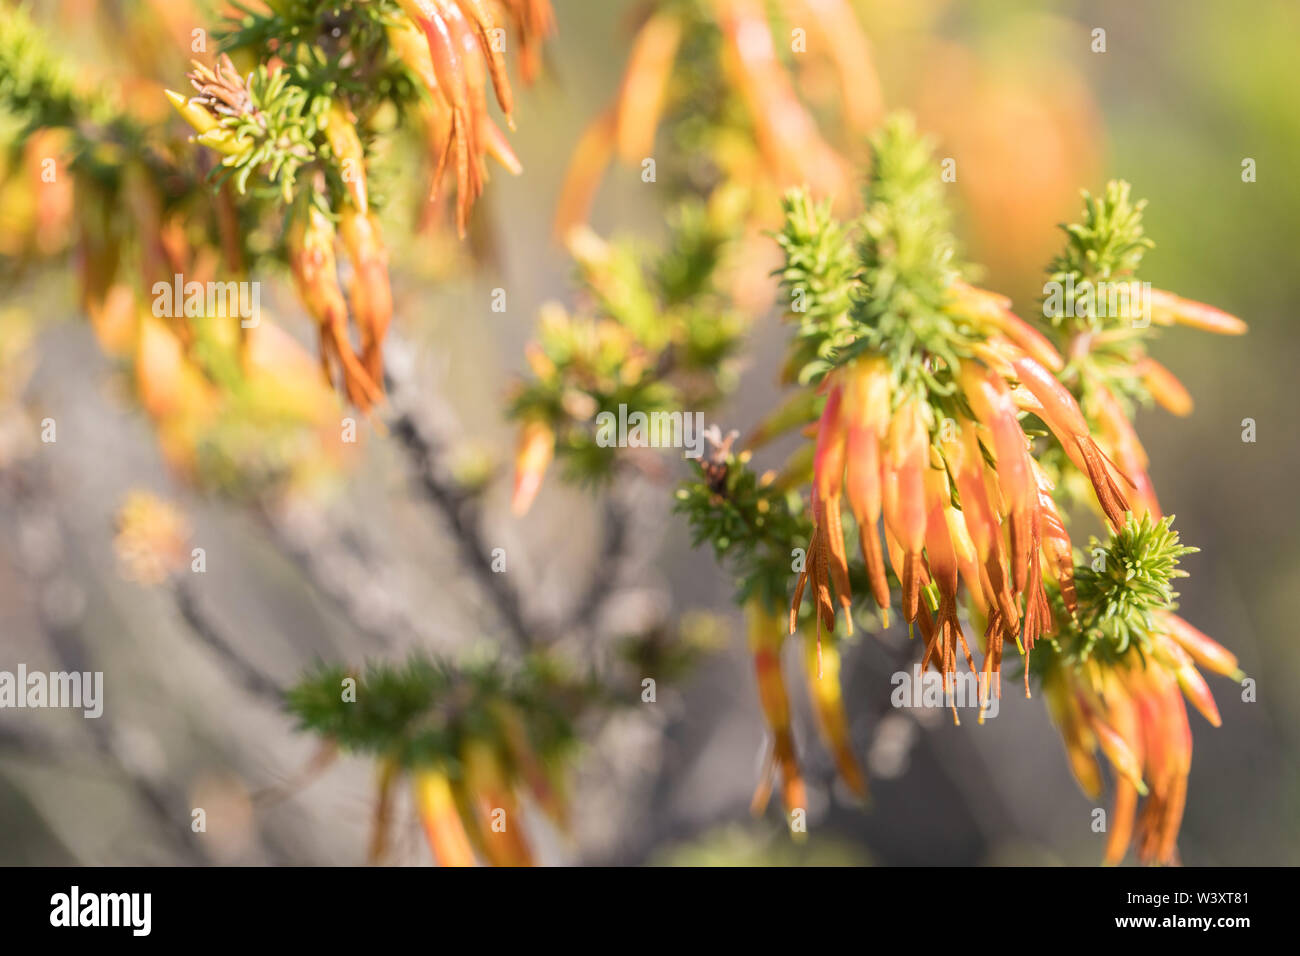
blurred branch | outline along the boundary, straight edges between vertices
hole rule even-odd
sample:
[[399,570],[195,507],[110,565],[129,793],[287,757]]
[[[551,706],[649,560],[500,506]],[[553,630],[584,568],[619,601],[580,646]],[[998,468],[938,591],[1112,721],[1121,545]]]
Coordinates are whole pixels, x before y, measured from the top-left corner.
[[598,625],[600,615],[634,571],[656,548],[662,523],[656,523],[651,502],[653,490],[641,473],[630,468],[609,485],[603,501],[600,548],[587,581],[574,588],[579,595],[572,607],[552,620],[541,620],[528,612],[527,595],[518,589],[513,577],[493,571],[493,547],[484,536],[482,501],[478,490],[464,486],[453,474],[449,462],[455,429],[455,414],[445,402],[431,396],[427,382],[418,388],[410,371],[409,345],[390,335],[388,364],[392,414],[388,424],[414,474],[421,499],[431,505],[453,536],[467,571],[491,604],[520,650],[529,650],[574,633],[590,631]]
[[[410,356],[402,356],[402,362],[389,361],[389,387],[394,415],[388,423],[415,476],[424,500],[434,507],[452,534],[466,570],[486,596],[519,650],[526,651],[535,648],[541,628],[525,616],[522,598],[510,577],[493,571],[492,549],[484,538],[481,502],[476,491],[463,486],[452,473],[448,459],[450,424],[454,419],[450,410],[429,404],[427,389],[419,389],[409,376]],[[401,350],[401,346],[393,341],[390,350]],[[423,405],[417,405],[417,396],[426,397]]]
[[481,534],[481,509],[475,493],[464,488],[451,477],[443,459],[445,447],[437,437],[422,427],[410,412],[400,414],[392,423],[393,432],[407,454],[416,473],[419,486],[426,498],[440,512],[455,540],[466,567],[482,590],[492,598],[492,605],[521,650],[531,649],[535,642],[535,628],[525,619],[520,596],[509,579],[493,570],[491,552]]
[[594,563],[592,576],[575,607],[570,611],[569,620],[574,628],[586,629],[594,625],[616,585],[622,578],[632,552],[631,543],[632,503],[628,494],[622,492],[616,487],[607,495],[603,505],[602,542],[600,551]]
[[[383,590],[377,585],[384,571],[372,554],[358,556],[344,537],[347,530],[334,520],[325,520],[314,514],[302,515],[264,507],[261,517],[276,547],[290,558],[303,573],[317,593],[326,598],[354,629],[386,648],[409,643],[419,643],[429,636],[406,607],[377,607],[373,596]],[[347,569],[342,573],[332,572],[330,567]]]
[[247,659],[221,634],[220,630],[201,606],[192,584],[181,578],[174,578],[169,589],[171,595],[178,610],[192,632],[204,645],[217,654],[245,688],[277,709],[283,708],[283,692],[278,683],[269,677]]

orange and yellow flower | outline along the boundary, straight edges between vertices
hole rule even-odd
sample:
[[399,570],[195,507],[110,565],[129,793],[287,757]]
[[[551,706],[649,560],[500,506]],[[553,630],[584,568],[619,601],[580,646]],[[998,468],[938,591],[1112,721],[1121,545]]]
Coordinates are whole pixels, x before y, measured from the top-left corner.
[[[819,627],[834,630],[836,600],[849,613],[851,606],[839,503],[845,493],[858,525],[873,597],[883,612],[891,603],[883,555],[888,554],[902,591],[901,604],[905,620],[920,625],[927,642],[923,663],[934,662],[947,679],[955,675],[958,650],[973,670],[972,655],[957,614],[959,582],[964,581],[974,603],[989,617],[983,671],[995,679],[1000,673],[1001,648],[1008,638],[1028,652],[1052,625],[1043,572],[1053,574],[1065,594],[1073,592],[1070,539],[1017,417],[1027,399],[1092,481],[1100,507],[1116,528],[1122,523],[1129,505],[1116,477],[1119,472],[1098,447],[1075,400],[1047,369],[1060,361],[1047,342],[1016,327],[1017,337],[1048,362],[1047,367],[1000,332],[1015,325],[984,308],[966,309],[971,297],[963,289],[954,310],[971,318],[987,318],[988,340],[976,350],[985,360],[965,358],[953,376],[969,414],[940,421],[931,403],[916,393],[898,393],[888,363],[881,357],[864,357],[833,371],[825,380],[826,401],[818,424],[812,495],[814,527],[807,568],[796,583],[789,627],[793,633],[805,590],[811,586]],[[877,521],[882,518],[885,548],[881,549]],[[927,588],[934,594],[930,605],[921,596]]]
[[1122,660],[1103,663],[1093,659],[1079,666],[1054,666],[1045,678],[1044,689],[1051,714],[1061,732],[1072,771],[1086,795],[1099,797],[1103,782],[1096,754],[1099,749],[1115,771],[1115,798],[1108,825],[1105,862],[1118,865],[1136,840],[1136,855],[1142,863],[1167,864],[1177,863],[1177,837],[1184,809],[1192,751],[1192,739],[1184,699],[1191,702],[1214,727],[1221,723],[1218,709],[1197,664],[1239,681],[1243,678],[1234,655],[1172,613],[1158,614],[1160,630],[1152,636],[1152,651],[1144,659],[1132,650]]

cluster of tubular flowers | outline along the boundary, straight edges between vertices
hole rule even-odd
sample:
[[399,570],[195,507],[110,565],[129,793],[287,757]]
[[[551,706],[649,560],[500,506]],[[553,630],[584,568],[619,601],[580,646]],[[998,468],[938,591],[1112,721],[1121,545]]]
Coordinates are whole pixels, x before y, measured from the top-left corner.
[[[322,189],[309,201],[294,205],[286,235],[286,251],[297,294],[318,326],[321,366],[330,382],[340,381],[348,400],[366,411],[383,399],[383,344],[393,313],[387,254],[377,218],[369,203],[364,149],[353,116],[336,100],[325,115],[323,133],[333,163],[345,187],[339,208],[333,217]],[[198,95],[188,99],[170,90],[167,95],[177,110],[198,133],[197,141],[228,156],[240,156],[251,148],[222,123],[222,119],[257,114],[246,84],[224,54],[212,68],[198,63],[188,77]],[[346,298],[339,280],[335,252],[339,241],[353,268]],[[349,304],[361,344],[355,349],[349,333]]]
[[[927,518],[911,514],[911,544],[895,544],[909,523],[902,502],[907,502],[906,454],[885,455],[882,473],[900,489],[892,521],[888,492],[884,496],[886,535],[908,606],[916,541],[924,539],[928,571],[941,596],[937,622],[932,624],[922,603],[917,621],[938,650],[940,668],[952,665],[951,642],[942,631],[956,577],[950,566],[955,558],[976,607],[989,622],[985,670],[996,669],[1006,623],[1014,620],[1020,562],[1016,557],[1015,472],[1004,473],[1004,462],[1019,458],[1028,465],[1038,497],[1038,528],[1029,523],[1030,542],[1040,541],[1030,556],[1029,592],[1022,614],[1025,653],[1045,630],[1068,634],[1078,609],[1071,546],[1045,474],[1033,457],[1019,455],[1026,439],[1012,424],[1016,411],[1032,413],[1049,427],[1074,465],[1091,479],[1102,512],[1116,530],[1129,510],[1136,518],[1161,516],[1141,443],[1115,392],[1095,375],[1082,385],[1086,415],[1052,373],[1061,369],[1060,359],[1041,336],[1012,313],[1005,298],[957,284],[953,308],[962,315],[977,316],[999,332],[976,350],[990,367],[976,372],[965,362],[957,380],[976,421],[963,420],[945,441],[942,432],[930,451],[932,468],[922,481]],[[1098,796],[1102,785],[1096,754],[1099,748],[1117,773],[1116,794],[1105,857],[1108,864],[1121,862],[1136,834],[1136,856],[1145,863],[1174,863],[1191,759],[1191,734],[1184,697],[1214,726],[1220,726],[1219,712],[1199,667],[1240,681],[1243,676],[1232,653],[1170,611],[1154,611],[1145,655],[1130,647],[1115,660],[1087,659],[1076,665],[1049,667],[1044,683],[1049,708],[1062,732],[1072,770],[1086,794]],[[1242,320],[1209,306],[1157,290],[1150,295],[1152,322],[1162,325],[1180,324],[1221,334],[1241,334],[1246,328]],[[1170,371],[1139,351],[1128,373],[1142,382],[1159,404],[1178,415],[1190,413],[1191,397]],[[1037,586],[1040,553],[1056,582],[1069,620],[1055,621]],[[880,513],[879,495],[868,482],[854,489],[851,470],[845,481],[859,523]],[[894,432],[867,416],[892,450],[896,441],[908,447],[910,428]],[[957,489],[961,509],[948,507],[945,474]],[[881,566],[870,541],[864,546],[869,569]],[[1012,523],[1005,536],[996,533],[998,511]],[[836,490],[819,479],[813,493],[824,498]],[[858,372],[879,391],[882,377]],[[1010,578],[997,553],[1011,553]],[[884,588],[883,572],[872,571],[873,587]],[[844,387],[847,403],[864,394]],[[1095,440],[1088,434],[1087,421],[1095,422]],[[1009,596],[998,576],[1013,583]],[[880,454],[872,442],[867,461]],[[986,427],[992,443],[981,441]],[[942,539],[947,527],[951,549]],[[991,451],[994,469],[985,467]]]
[[[759,178],[777,190],[809,182],[819,195],[838,197],[850,194],[851,179],[846,162],[822,135],[778,49],[768,8],[761,0],[703,0],[694,11],[686,4],[659,3],[637,31],[620,86],[612,103],[590,124],[576,147],[556,210],[555,233],[563,238],[573,226],[585,222],[605,167],[615,157],[626,164],[639,164],[651,156],[660,119],[674,106],[672,79],[687,38],[716,28],[722,40],[717,68],[727,91],[737,99],[752,128],[712,156],[732,177]],[[871,129],[882,115],[882,96],[870,46],[847,0],[784,0],[782,13],[789,22],[810,28],[805,40],[816,61],[829,66],[843,121],[849,132],[860,135]]]
[[[1116,397],[1100,382],[1087,390],[1100,427],[1095,438],[1079,405],[1055,375],[1064,365],[1051,344],[1011,312],[1005,298],[958,283],[951,289],[948,311],[979,324],[985,336],[951,373],[956,392],[942,407],[957,413],[942,420],[924,391],[897,389],[897,377],[884,356],[866,355],[834,370],[824,381],[825,403],[817,430],[811,493],[814,529],[805,567],[796,584],[788,630],[793,635],[805,591],[815,601],[816,669],[837,671],[833,642],[822,646],[820,633],[834,631],[838,602],[852,628],[848,565],[841,520],[841,500],[846,498],[856,521],[872,596],[887,621],[890,598],[887,565],[901,584],[903,615],[918,625],[925,641],[923,669],[933,663],[947,681],[956,674],[958,651],[974,672],[974,656],[957,613],[959,583],[964,583],[973,618],[985,620],[981,695],[997,687],[1003,646],[1011,638],[1026,656],[1043,635],[1070,639],[1081,619],[1072,545],[1047,477],[1018,418],[1030,412],[1049,428],[1074,466],[1091,481],[1099,511],[1116,532],[1136,515],[1152,522],[1160,518],[1140,444]],[[1105,859],[1117,864],[1134,841],[1141,862],[1174,863],[1192,753],[1184,696],[1216,727],[1219,712],[1199,668],[1242,680],[1235,656],[1168,610],[1154,610],[1144,648],[1067,664],[1052,654],[1043,683],[1050,710],[1062,732],[1072,770],[1086,793],[1095,797],[1103,784],[1096,754],[1099,748],[1116,771],[1116,794]],[[1207,306],[1160,293],[1162,325],[1176,321],[1233,335],[1245,329],[1240,320]],[[774,738],[774,760],[790,789],[801,786],[782,724],[789,726],[783,694],[768,686],[761,695]],[[1184,411],[1191,402],[1172,375],[1143,355],[1136,363],[1162,404]],[[1053,580],[1060,597],[1055,609],[1043,584]]]
[[[547,0],[514,0],[500,5],[481,0],[399,0],[404,16],[392,20],[387,33],[391,52],[420,80],[427,94],[420,102],[421,123],[434,161],[430,199],[441,199],[444,178],[455,177],[457,231],[463,238],[471,209],[487,179],[486,156],[492,156],[515,175],[522,169],[504,134],[488,114],[488,85],[512,129],[513,97],[502,51],[504,30],[498,27],[494,9],[513,21],[521,53],[521,69],[526,79],[536,75],[540,62],[540,44],[555,23]],[[333,167],[344,187],[332,209],[323,178],[317,175],[310,202],[295,202],[286,234],[286,253],[298,295],[319,327],[321,364],[329,381],[339,384],[348,400],[366,412],[384,399],[382,348],[393,311],[387,253],[367,188],[367,158],[355,116],[343,101],[335,100],[320,119],[321,157]],[[266,147],[252,137],[235,132],[232,122],[259,118],[247,84],[224,54],[213,67],[197,64],[189,77],[197,95],[189,99],[169,91],[171,102],[197,133],[197,141],[223,154],[225,165],[251,163]],[[338,277],[336,250],[341,248],[353,267],[346,295]],[[285,144],[299,163],[312,157],[309,144]],[[284,66],[274,56],[268,64],[274,77]],[[356,330],[356,346],[349,330],[349,319]]]
[[[392,302],[387,270],[387,257],[374,216],[347,205],[341,213],[338,230],[328,215],[314,202],[300,205],[294,212],[286,237],[286,251],[297,294],[318,327],[322,368],[331,383],[340,377],[345,395],[356,406],[366,411],[382,400],[382,345],[391,316]],[[343,247],[354,265],[350,290],[351,315],[360,332],[360,356],[354,349],[348,330],[349,311],[338,276],[335,255],[337,233],[342,235]]]
[[[1053,349],[1021,323],[1014,332],[1039,358],[1003,334],[1009,323],[1001,316],[1002,328],[988,323],[985,340],[951,372],[959,402],[950,403],[957,416],[940,420],[927,395],[916,389],[897,389],[895,373],[883,355],[865,355],[833,371],[822,383],[827,397],[817,430],[812,499],[814,530],[805,570],[797,581],[790,614],[791,634],[806,590],[814,600],[817,633],[834,631],[837,601],[851,630],[851,599],[840,503],[846,497],[858,526],[872,596],[886,618],[890,602],[886,560],[902,586],[901,607],[906,621],[917,624],[925,640],[923,668],[933,662],[947,681],[956,675],[958,651],[975,672],[972,652],[958,617],[958,586],[962,581],[972,604],[986,620],[982,696],[999,685],[1001,657],[1008,638],[1027,654],[1039,637],[1051,629],[1051,611],[1044,585],[1044,571],[1055,577],[1067,607],[1073,610],[1073,562],[1069,536],[1017,416],[1027,406],[1048,425],[1072,459],[1091,479],[1100,507],[1114,528],[1122,524],[1128,507],[1118,469],[1098,447],[1075,400],[1050,371],[1063,363]],[[961,288],[950,309],[976,321],[980,312],[964,307]],[[933,605],[922,599],[922,590],[932,591]],[[884,546],[876,529],[882,518]]]
[[[1142,863],[1168,864],[1177,863],[1176,843],[1185,804],[1192,752],[1192,736],[1183,697],[1190,701],[1214,727],[1222,723],[1211,691],[1196,665],[1240,682],[1244,677],[1233,654],[1173,613],[1160,612],[1151,638],[1151,651],[1143,658],[1134,649],[1117,662],[1088,661],[1077,667],[1052,667],[1044,678],[1044,691],[1052,718],[1061,731],[1072,772],[1086,795],[1096,799],[1103,787],[1097,751],[1101,750],[1115,772],[1115,795],[1104,858],[1109,865],[1121,863],[1136,835],[1136,855]],[[1145,798],[1139,814],[1139,797]]]
[[[487,177],[486,156],[490,155],[512,174],[518,174],[522,168],[504,134],[488,114],[488,82],[509,126],[513,129],[513,99],[496,22],[486,0],[398,0],[408,19],[393,24],[389,30],[390,44],[399,57],[420,79],[429,95],[421,112],[428,142],[436,161],[430,196],[437,199],[445,172],[452,169],[456,185],[456,225],[463,238],[471,207],[482,191]],[[507,10],[520,33],[522,66],[526,79],[536,74],[539,42],[554,26],[549,4],[532,0],[516,0]]]

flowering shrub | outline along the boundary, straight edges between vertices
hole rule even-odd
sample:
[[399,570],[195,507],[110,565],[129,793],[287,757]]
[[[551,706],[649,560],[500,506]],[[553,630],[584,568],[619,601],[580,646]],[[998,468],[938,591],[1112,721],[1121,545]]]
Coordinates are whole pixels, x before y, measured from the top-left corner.
[[[1185,699],[1216,726],[1220,718],[1203,670],[1241,680],[1235,656],[1177,615],[1178,560],[1189,552],[1161,507],[1133,415],[1144,404],[1188,415],[1192,397],[1147,351],[1159,328],[1177,324],[1231,336],[1246,331],[1240,319],[1143,283],[1143,206],[1120,181],[1084,198],[1032,318],[980,285],[959,252],[940,164],[908,113],[887,116],[870,46],[847,0],[666,0],[646,5],[616,97],[581,138],[557,204],[555,229],[577,267],[578,305],[546,307],[505,413],[520,427],[511,505],[518,515],[532,507],[552,461],[585,487],[668,476],[663,457],[600,435],[605,416],[693,414],[718,407],[735,386],[761,299],[775,295],[789,330],[780,401],[746,435],[710,428],[706,448],[672,500],[691,532],[734,576],[769,738],[752,808],[761,813],[775,788],[791,823],[808,805],[781,650],[799,640],[811,709],[842,781],[860,798],[868,791],[841,682],[843,640],[905,624],[921,669],[937,673],[957,721],[956,686],[964,674],[976,681],[980,722],[1001,693],[1004,662],[1045,699],[1077,781],[1092,796],[1104,789],[1100,753],[1113,770],[1114,809],[1104,859],[1175,863],[1192,753]],[[414,419],[392,408],[385,352],[396,311],[381,213],[414,198],[417,241],[446,248],[465,238],[494,166],[518,176],[511,69],[528,85],[540,76],[554,19],[549,0],[271,0],[234,11],[215,32],[215,48],[182,76],[134,78],[117,90],[84,83],[24,9],[0,18],[0,107],[18,130],[9,177],[32,176],[52,153],[68,173],[6,228],[0,253],[27,271],[74,251],[82,305],[105,352],[121,362],[171,466],[192,483],[266,506],[349,470],[354,412],[408,453],[517,645],[466,658],[417,652],[401,664],[320,665],[290,689],[271,688],[324,751],[363,754],[379,769],[370,860],[385,859],[397,783],[408,780],[433,855],[441,865],[533,863],[536,852],[519,821],[525,800],[565,828],[576,744],[585,725],[637,700],[636,664],[680,674],[708,643],[686,626],[609,636],[634,666],[615,677],[567,665],[526,617],[475,525],[485,476],[455,475]],[[138,493],[121,510],[115,548],[130,579],[171,590],[187,623],[222,644],[183,582],[189,524],[171,505]],[[672,146],[665,182],[677,200],[660,250],[632,237],[601,238],[585,223],[607,164],[650,162],[657,130]],[[285,279],[316,329],[314,358],[260,307],[262,279]],[[779,469],[757,473],[754,452],[793,434],[806,438]],[[774,41],[794,18],[812,28],[797,62]],[[425,169],[413,198],[402,195],[402,156],[414,151]],[[1091,520],[1101,533],[1081,548],[1078,525]]]

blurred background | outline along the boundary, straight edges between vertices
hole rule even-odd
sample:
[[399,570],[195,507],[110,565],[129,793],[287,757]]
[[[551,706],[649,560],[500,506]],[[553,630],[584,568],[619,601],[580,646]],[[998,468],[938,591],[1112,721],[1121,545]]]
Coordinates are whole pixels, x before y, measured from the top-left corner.
[[[289,683],[309,664],[426,647],[451,651],[503,639],[498,611],[467,577],[455,530],[425,499],[397,442],[375,434],[324,503],[270,515],[192,489],[167,469],[148,424],[124,396],[117,369],[99,350],[65,283],[20,285],[5,307],[36,315],[18,392],[1,387],[0,447],[16,447],[30,422],[56,418],[58,443],[38,446],[39,468],[0,482],[0,670],[104,670],[106,715],[98,721],[59,711],[0,711],[0,863],[361,863],[374,787],[369,762],[343,759],[306,784],[296,778],[316,753],[265,691]],[[1009,293],[1027,315],[1083,189],[1124,177],[1148,203],[1145,280],[1243,317],[1251,333],[1231,340],[1171,329],[1151,348],[1197,399],[1190,419],[1144,411],[1138,421],[1162,502],[1197,553],[1185,560],[1182,615],[1235,652],[1259,689],[1250,703],[1227,681],[1211,680],[1224,722],[1216,731],[1192,713],[1195,750],[1180,850],[1187,865],[1300,863],[1300,562],[1292,471],[1299,462],[1294,389],[1300,350],[1290,326],[1300,281],[1295,259],[1300,232],[1300,120],[1293,71],[1300,44],[1300,7],[1291,0],[1127,2],[859,2],[855,4],[874,50],[887,105],[909,108],[959,169],[954,198],[968,258],[988,266],[982,285]],[[891,711],[887,701],[900,628],[849,645],[843,678],[855,741],[871,775],[872,803],[864,812],[841,792],[803,700],[796,700],[798,740],[809,783],[810,839],[793,844],[775,812],[755,821],[749,813],[765,732],[730,578],[671,515],[671,481],[590,493],[550,477],[526,519],[511,518],[505,479],[484,493],[484,536],[504,547],[528,617],[573,627],[561,638],[598,657],[603,635],[702,613],[716,616],[726,640],[685,677],[659,681],[658,700],[583,730],[570,838],[535,825],[544,863],[1096,864],[1103,846],[1040,701],[1006,693],[997,719],[954,727],[943,712]],[[398,334],[389,362],[414,385],[404,396],[460,463],[509,463],[515,433],[501,413],[542,303],[571,298],[571,260],[550,237],[556,198],[575,143],[620,81],[635,3],[559,0],[547,78],[521,96],[516,147],[525,175],[494,178],[475,216],[495,252],[480,272],[430,276],[429,246],[395,255]],[[220,637],[198,635],[168,598],[123,579],[113,552],[114,518],[128,492],[145,488],[183,507],[208,563],[194,597]],[[662,238],[669,196],[632,167],[612,166],[596,197],[591,224],[599,234]],[[757,316],[739,388],[710,419],[744,431],[773,405],[786,334],[775,311]],[[429,861],[410,808],[398,814],[397,863]],[[306,340],[311,332],[286,299],[284,323]],[[208,833],[191,833],[189,809],[207,809]],[[488,308],[494,288],[508,290],[506,312]],[[1257,181],[1242,182],[1243,159],[1255,160]],[[1256,441],[1242,442],[1243,419],[1256,422]],[[623,530],[611,563],[609,526]],[[66,36],[70,51],[95,38]]]

